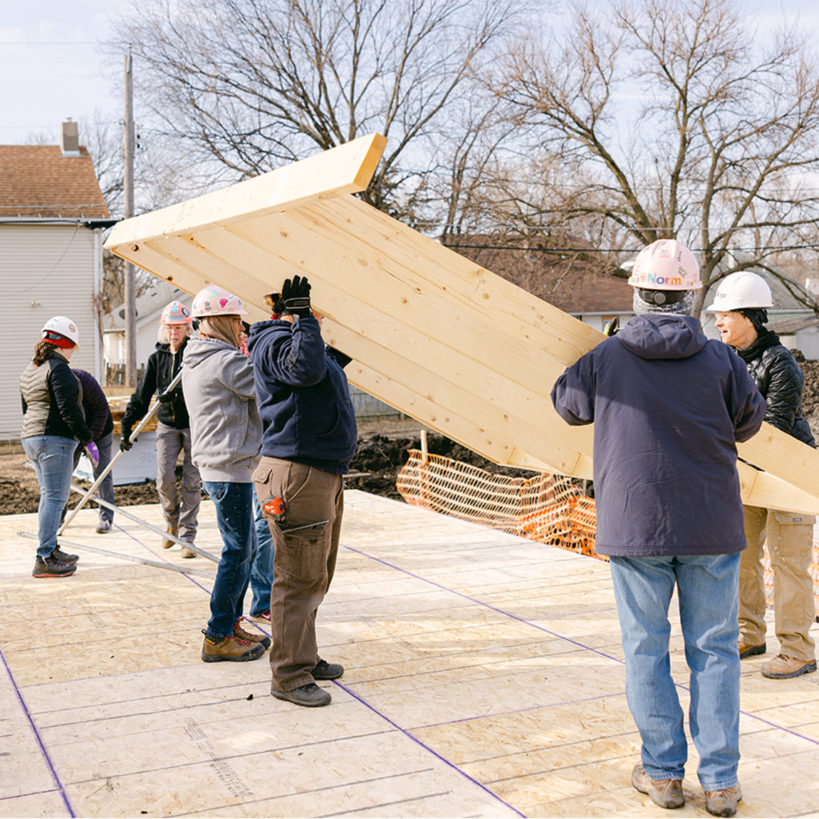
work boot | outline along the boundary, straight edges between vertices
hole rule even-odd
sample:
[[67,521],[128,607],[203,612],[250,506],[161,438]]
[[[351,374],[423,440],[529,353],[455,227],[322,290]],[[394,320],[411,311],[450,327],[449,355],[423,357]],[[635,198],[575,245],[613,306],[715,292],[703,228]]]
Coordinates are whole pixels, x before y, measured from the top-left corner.
[[257,614],[251,614],[250,617],[251,619],[260,621],[264,623],[271,623],[271,616],[269,608],[268,610]]
[[182,548],[181,555],[182,558],[193,558],[197,557],[197,552],[193,549],[187,546]]
[[777,679],[793,678],[808,673],[815,672],[817,668],[816,660],[808,661],[801,660],[784,654],[780,654],[773,659],[763,664],[761,671],[762,675],[768,678]]
[[101,534],[110,532],[111,526],[111,521],[106,519],[100,519],[96,528],[96,532]]
[[[174,537],[176,537],[178,533],[178,526],[174,525],[166,525],[166,532]],[[175,541],[169,538],[164,538],[162,544],[163,548],[168,549],[175,545]]]
[[641,763],[637,763],[633,769],[631,781],[634,787],[640,792],[648,795],[654,803],[663,808],[669,809],[682,807],[685,803],[682,788],[682,780],[678,778],[672,778],[656,780],[649,777]]
[[76,564],[79,559],[78,555],[63,552],[58,545],[49,556],[55,560],[70,564]]
[[53,554],[45,559],[38,555],[35,560],[35,565],[31,575],[36,578],[53,577],[66,577],[72,575],[77,569],[76,563],[68,563],[54,558]]
[[241,624],[243,617],[234,625],[233,632],[234,636],[247,641],[261,644],[265,649],[269,648],[271,641],[269,637],[265,635],[247,631],[242,628]]
[[275,697],[279,699],[291,702],[298,705],[309,707],[318,707],[329,705],[332,698],[330,692],[321,688],[314,683],[310,683],[285,692],[277,690],[271,686],[271,694]]
[[201,653],[201,657],[204,662],[231,661],[241,662],[255,660],[264,655],[265,647],[260,643],[247,640],[231,635],[220,641],[216,641],[208,636],[203,629],[205,636]]
[[320,658],[318,662],[311,672],[312,675],[315,680],[334,680],[340,678],[344,672],[343,666],[339,664],[332,664]]
[[744,643],[740,641],[738,644],[739,656],[741,660],[755,655],[761,655],[766,653],[766,643],[764,642],[759,645],[753,645]]
[[705,791],[706,803],[706,810],[713,815],[723,817],[729,817],[734,816],[737,810],[737,804],[742,798],[740,786],[737,785],[732,787],[714,791]]

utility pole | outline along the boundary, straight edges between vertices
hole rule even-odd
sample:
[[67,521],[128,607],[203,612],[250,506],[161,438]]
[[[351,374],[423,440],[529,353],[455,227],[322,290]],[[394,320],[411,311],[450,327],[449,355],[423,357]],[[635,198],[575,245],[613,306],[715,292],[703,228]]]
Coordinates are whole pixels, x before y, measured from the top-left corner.
[[[124,87],[124,137],[123,144],[124,166],[124,217],[129,218],[134,215],[134,156],[135,144],[133,114],[133,89],[131,49],[129,45],[125,60]],[[136,312],[135,269],[133,264],[129,262],[125,264],[124,310],[125,332],[125,386],[136,387]]]

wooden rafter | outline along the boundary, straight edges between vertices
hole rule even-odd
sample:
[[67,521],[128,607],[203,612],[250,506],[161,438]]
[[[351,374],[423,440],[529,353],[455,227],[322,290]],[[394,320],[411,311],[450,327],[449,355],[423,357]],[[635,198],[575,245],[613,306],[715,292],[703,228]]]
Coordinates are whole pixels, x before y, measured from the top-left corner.
[[[326,316],[323,333],[329,342],[354,358],[347,371],[350,381],[394,407],[500,464],[592,477],[592,428],[569,428],[553,411],[548,393],[562,370],[604,338],[598,331],[352,196],[365,189],[385,146],[385,138],[375,134],[222,190],[117,224],[106,244],[114,253],[191,293],[215,282],[240,295],[254,320],[267,317],[263,295],[297,272],[310,277],[314,307]],[[740,456],[765,472],[740,464],[743,499],[750,504],[819,515],[819,453],[767,424],[755,438],[739,447]]]

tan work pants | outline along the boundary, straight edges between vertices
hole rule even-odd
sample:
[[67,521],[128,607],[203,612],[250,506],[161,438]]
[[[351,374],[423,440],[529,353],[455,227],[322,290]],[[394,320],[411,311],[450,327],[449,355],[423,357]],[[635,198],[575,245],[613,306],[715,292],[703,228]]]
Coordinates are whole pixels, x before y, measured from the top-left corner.
[[260,504],[273,497],[282,498],[285,507],[284,516],[279,522],[268,520],[274,542],[273,581],[270,604],[272,644],[269,655],[273,688],[285,692],[315,681],[310,672],[319,660],[316,638],[316,613],[331,583],[335,568],[343,509],[343,476],[294,462],[263,456],[254,475],[254,483]]
[[744,506],[747,548],[742,552],[739,585],[739,612],[740,642],[750,645],[760,645],[765,642],[766,632],[765,613],[766,605],[763,568],[763,545],[766,539],[774,580],[775,631],[781,646],[781,653],[805,662],[813,661],[815,654],[815,644],[808,632],[815,618],[815,608],[813,582],[809,572],[813,545],[813,517],[757,507]]

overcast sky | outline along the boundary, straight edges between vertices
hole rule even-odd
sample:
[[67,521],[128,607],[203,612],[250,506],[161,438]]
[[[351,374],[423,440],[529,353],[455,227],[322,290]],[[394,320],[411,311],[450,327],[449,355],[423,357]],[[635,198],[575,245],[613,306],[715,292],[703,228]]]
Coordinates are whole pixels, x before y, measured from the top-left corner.
[[[54,144],[58,143],[59,123],[68,118],[120,122],[122,117],[122,57],[106,55],[100,43],[116,37],[116,15],[134,7],[135,0],[0,0],[0,144],[26,143],[32,134],[49,133]],[[800,17],[800,28],[819,30],[819,3],[813,0],[741,0],[762,32],[771,30],[783,13],[790,18]]]

